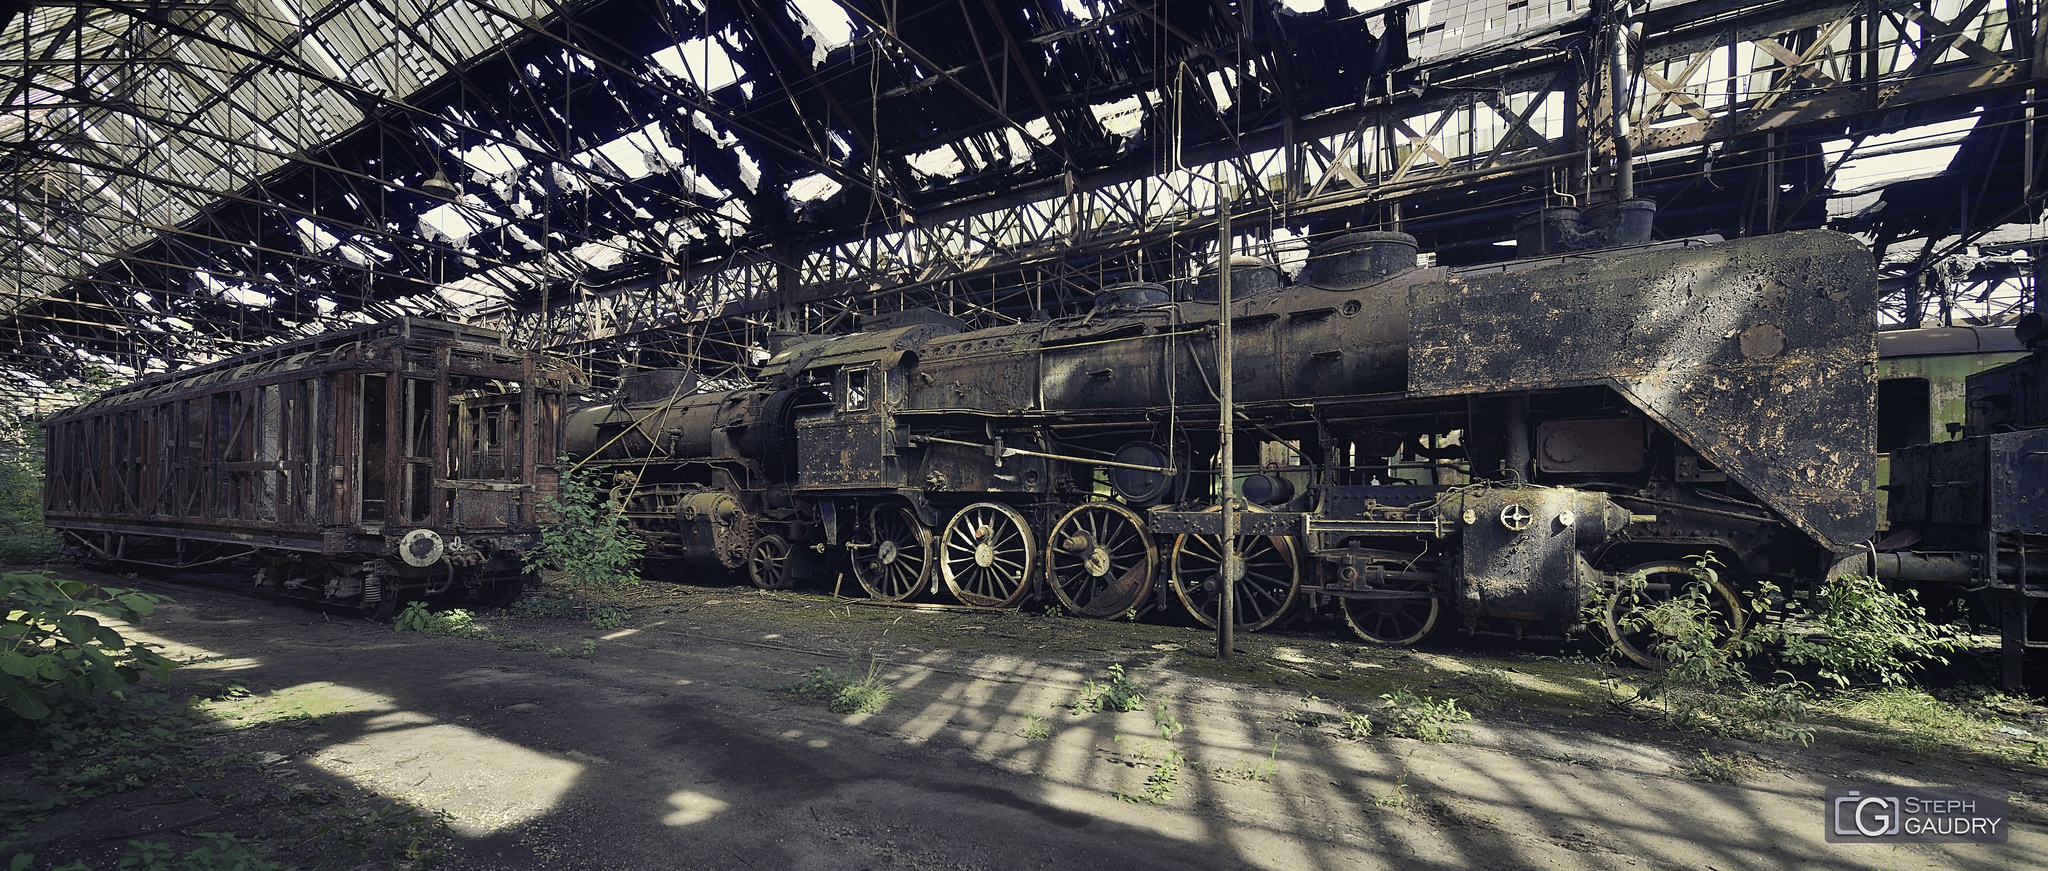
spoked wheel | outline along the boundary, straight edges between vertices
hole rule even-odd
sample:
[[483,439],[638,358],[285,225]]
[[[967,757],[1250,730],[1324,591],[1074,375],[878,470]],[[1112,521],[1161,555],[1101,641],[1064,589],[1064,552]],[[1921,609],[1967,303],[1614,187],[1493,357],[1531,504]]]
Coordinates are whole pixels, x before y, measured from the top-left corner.
[[919,593],[929,580],[933,562],[930,557],[931,533],[919,523],[911,508],[901,505],[880,505],[870,511],[868,527],[868,542],[849,546],[853,573],[858,581],[872,598],[899,601]]
[[1619,652],[1636,663],[1652,670],[1665,668],[1667,663],[1656,651],[1656,645],[1672,634],[1671,627],[1660,628],[1653,610],[1662,603],[1696,594],[1704,597],[1717,625],[1712,629],[1724,644],[1735,640],[1745,629],[1744,611],[1734,593],[1711,568],[1680,561],[1663,561],[1641,564],[1620,574],[1621,582],[1608,598],[1603,627]]
[[1092,503],[1073,508],[1052,526],[1045,554],[1048,579],[1059,602],[1071,614],[1098,619],[1122,616],[1141,604],[1149,592],[1158,557],[1157,547],[1144,531],[1142,519],[1131,510],[1112,503]]
[[997,503],[977,503],[962,509],[947,523],[941,536],[940,569],[946,584],[962,603],[986,607],[1008,607],[1021,601],[1027,593],[1035,561],[1035,541],[1025,517],[1013,508]]
[[1293,539],[1280,536],[1236,535],[1236,560],[1225,570],[1220,536],[1182,534],[1176,538],[1171,559],[1172,588],[1188,612],[1205,626],[1215,627],[1220,603],[1219,579],[1227,578],[1234,586],[1236,628],[1246,631],[1258,631],[1271,626],[1284,616],[1294,602],[1299,586],[1299,563]]
[[793,585],[793,574],[791,562],[792,550],[788,540],[777,534],[767,534],[759,536],[747,551],[747,571],[750,582],[760,590],[787,590]]
[[1435,628],[1441,612],[1442,600],[1437,598],[1415,597],[1396,597],[1403,593],[1417,593],[1427,596],[1431,591],[1429,582],[1417,580],[1391,581],[1382,591],[1390,596],[1363,599],[1339,598],[1338,603],[1346,623],[1359,638],[1372,643],[1404,646],[1419,642]]

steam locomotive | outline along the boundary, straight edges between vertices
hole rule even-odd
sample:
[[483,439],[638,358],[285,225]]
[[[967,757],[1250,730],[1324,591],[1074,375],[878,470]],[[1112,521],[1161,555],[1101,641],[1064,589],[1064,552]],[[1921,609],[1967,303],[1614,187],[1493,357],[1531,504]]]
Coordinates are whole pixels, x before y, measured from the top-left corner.
[[[603,472],[656,555],[743,571],[761,588],[787,588],[799,577],[849,575],[874,598],[948,597],[971,606],[1011,607],[1043,591],[1069,613],[1101,619],[1174,606],[1213,627],[1223,584],[1233,584],[1238,627],[1257,631],[1299,614],[1336,611],[1361,639],[1410,644],[1448,621],[1471,633],[1554,639],[1584,628],[1584,592],[1641,578],[1652,599],[1704,583],[1731,625],[1743,620],[1734,589],[1746,577],[1791,573],[1817,577],[1873,535],[1875,272],[1870,254],[1847,236],[1818,230],[1731,241],[1691,240],[1574,252],[1469,268],[1418,267],[1414,239],[1398,233],[1353,233],[1318,246],[1298,283],[1264,261],[1233,259],[1229,309],[1218,304],[1216,268],[1177,294],[1152,283],[1105,288],[1087,313],[975,331],[928,310],[875,317],[854,335],[800,337],[774,352],[754,385],[701,391],[685,373],[656,372],[630,378],[620,400],[571,409],[564,421],[564,452]],[[1237,440],[1228,481],[1221,470],[1218,325],[1231,322]],[[1226,497],[1245,507],[1233,548],[1224,548],[1215,512]],[[1603,621],[1626,653],[1649,659],[1612,608]],[[1706,555],[1725,567],[1715,574],[1695,570]]]

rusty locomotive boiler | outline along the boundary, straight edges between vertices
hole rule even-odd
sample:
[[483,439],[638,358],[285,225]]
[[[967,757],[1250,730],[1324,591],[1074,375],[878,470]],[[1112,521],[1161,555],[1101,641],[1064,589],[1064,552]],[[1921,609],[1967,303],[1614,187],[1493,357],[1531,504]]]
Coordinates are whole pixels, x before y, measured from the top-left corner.
[[137,382],[47,420],[45,519],[86,560],[125,566],[185,568],[221,563],[255,564],[257,586],[287,597],[383,612],[404,599],[479,593],[486,602],[508,600],[519,589],[521,555],[537,542],[540,505],[558,489],[557,448],[563,399],[584,382],[578,370],[548,356],[507,348],[496,331],[402,317],[382,324],[306,339]]
[[[1233,262],[1234,301],[1220,312],[1212,275],[1175,296],[1156,284],[1105,289],[1088,313],[971,332],[936,312],[898,312],[853,335],[797,338],[767,361],[758,384],[706,392],[679,378],[640,380],[623,401],[575,409],[566,420],[565,450],[605,469],[658,554],[745,571],[763,588],[842,571],[877,599],[947,595],[969,605],[1010,606],[1043,593],[1077,616],[1109,617],[1174,607],[1213,625],[1221,583],[1234,583],[1238,624],[1256,631],[1298,614],[1336,612],[1364,639],[1407,644],[1448,623],[1470,632],[1552,638],[1581,627],[1585,591],[1645,577],[1652,592],[1705,582],[1739,622],[1730,580],[1786,572],[1815,576],[1873,533],[1875,277],[1871,255],[1846,236],[1816,231],[1731,241],[1689,240],[1459,269],[1417,267],[1413,240],[1399,234],[1352,234],[1319,247],[1298,284],[1261,262]],[[1219,480],[1217,325],[1229,316],[1235,336],[1238,472]],[[1226,494],[1249,507],[1229,565],[1209,514]],[[1703,554],[1725,566],[1718,577],[1692,571]]]

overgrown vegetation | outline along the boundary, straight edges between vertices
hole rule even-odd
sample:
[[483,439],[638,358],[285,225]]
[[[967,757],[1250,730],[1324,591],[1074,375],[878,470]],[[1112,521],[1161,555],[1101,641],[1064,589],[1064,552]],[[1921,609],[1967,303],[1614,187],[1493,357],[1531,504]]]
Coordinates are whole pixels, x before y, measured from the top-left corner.
[[1947,657],[1967,646],[1962,628],[1932,623],[1911,589],[1895,593],[1874,577],[1845,575],[1833,579],[1816,592],[1817,603],[1809,607],[1794,601],[1787,606],[1792,617],[1802,618],[1819,630],[1817,634],[1788,631],[1783,623],[1765,628],[1765,641],[1781,645],[1786,663],[1817,668],[1819,676],[1843,688],[1859,682],[1891,687],[1903,686],[1910,674],[1930,664],[1947,664]]
[[[602,485],[597,473],[587,471],[564,473],[558,493],[541,504],[541,517],[550,519],[543,522],[540,546],[526,553],[523,566],[530,572],[550,568],[558,569],[566,582],[575,587],[606,588],[637,583],[639,579],[635,565],[645,548],[645,542],[626,515],[623,501]],[[569,468],[571,460],[561,457],[562,467]]]
[[1124,712],[1139,710],[1143,704],[1143,692],[1136,682],[1126,675],[1124,668],[1119,664],[1111,664],[1108,669],[1110,677],[1107,683],[1099,683],[1092,679],[1085,679],[1079,697],[1069,705],[1070,712],[1077,715],[1099,711]]
[[865,673],[856,676],[850,663],[847,674],[842,675],[829,667],[819,666],[792,688],[796,694],[823,704],[832,712],[841,714],[878,713],[897,697],[881,676],[881,660],[871,657]]
[[[45,437],[40,422],[48,415],[42,408],[0,407],[0,565],[28,565],[46,562],[57,557],[61,549],[61,538],[43,525],[42,494]],[[45,399],[50,409],[60,409],[90,400],[113,382],[112,374],[101,368],[90,367],[81,385],[57,388]]]
[[1385,732],[1392,735],[1437,743],[1456,743],[1467,737],[1467,732],[1456,725],[1472,720],[1471,713],[1459,708],[1456,699],[1446,698],[1440,701],[1432,697],[1421,696],[1406,688],[1380,696],[1386,705],[1382,714]]
[[145,645],[131,641],[93,614],[134,625],[155,609],[161,597],[134,590],[111,588],[55,577],[40,571],[14,571],[0,574],[0,690],[12,715],[33,721],[49,717],[56,708],[83,703],[98,693],[121,696],[125,687],[137,683],[146,672],[163,678],[175,664]]

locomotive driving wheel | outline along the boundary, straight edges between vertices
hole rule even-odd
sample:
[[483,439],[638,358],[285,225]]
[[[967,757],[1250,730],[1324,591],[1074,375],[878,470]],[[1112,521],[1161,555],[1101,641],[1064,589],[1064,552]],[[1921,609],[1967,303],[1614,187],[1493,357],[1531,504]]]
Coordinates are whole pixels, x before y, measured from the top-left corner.
[[904,505],[878,505],[869,512],[866,543],[849,544],[852,568],[856,579],[872,598],[899,602],[918,593],[929,582],[932,565],[930,554],[931,534],[918,520],[912,509]]
[[1401,582],[1402,590],[1388,589],[1389,593],[1416,591],[1424,595],[1415,597],[1338,598],[1338,604],[1346,623],[1358,637],[1369,642],[1388,645],[1410,645],[1420,641],[1435,628],[1441,612],[1441,599],[1428,596],[1427,584],[1418,582]]
[[1122,616],[1141,604],[1148,594],[1158,559],[1157,547],[1144,531],[1142,519],[1129,509],[1112,503],[1100,502],[1079,506],[1066,513],[1052,526],[1045,552],[1048,579],[1059,602],[1071,614],[1098,619]]
[[779,534],[768,533],[757,537],[750,547],[747,556],[747,571],[750,582],[760,590],[787,590],[793,585],[793,575],[791,562],[792,552],[789,542]]
[[1619,574],[1618,587],[1610,592],[1604,614],[1604,628],[1618,651],[1645,668],[1659,671],[1669,664],[1654,650],[1665,634],[1660,632],[1651,613],[1658,605],[1685,596],[1702,596],[1720,624],[1714,630],[1724,646],[1734,641],[1746,629],[1743,609],[1734,593],[1711,567],[1675,560],[1644,563]]
[[1220,536],[1182,534],[1176,538],[1171,557],[1171,586],[1187,611],[1204,626],[1215,628],[1220,604],[1220,582],[1234,583],[1235,623],[1238,629],[1255,632],[1269,627],[1286,614],[1297,596],[1300,576],[1296,545],[1291,538],[1280,536],[1236,535],[1234,561],[1224,567]]
[[1026,596],[1035,563],[1035,542],[1028,523],[1020,512],[1004,504],[983,502],[963,507],[946,525],[940,539],[940,571],[949,589],[964,604],[987,607],[1008,607],[1016,604]]

